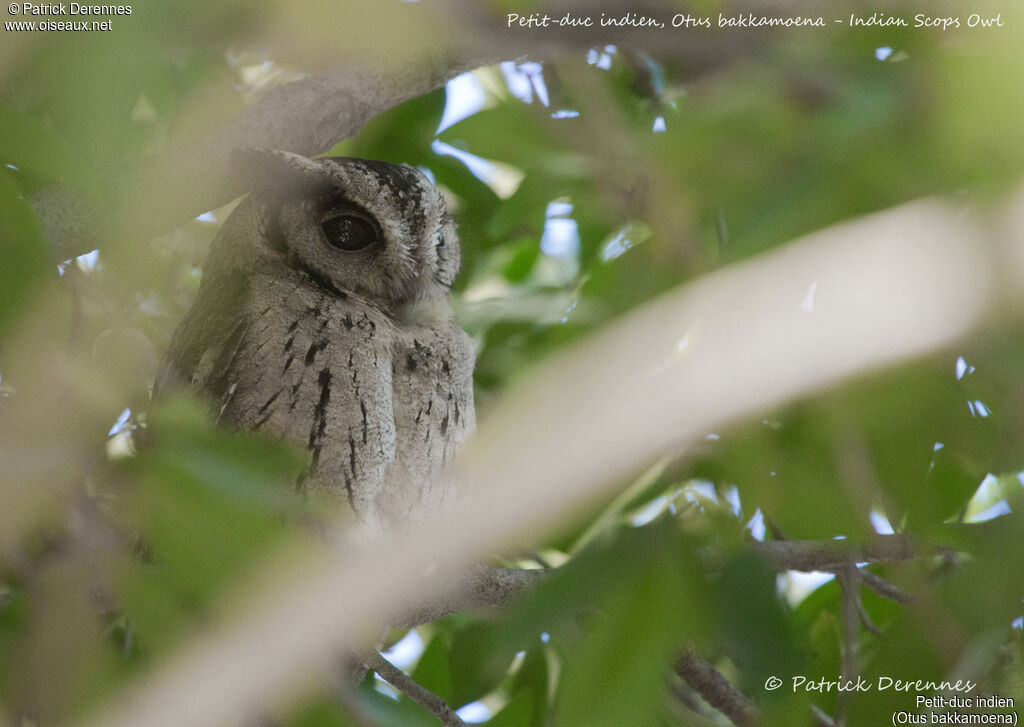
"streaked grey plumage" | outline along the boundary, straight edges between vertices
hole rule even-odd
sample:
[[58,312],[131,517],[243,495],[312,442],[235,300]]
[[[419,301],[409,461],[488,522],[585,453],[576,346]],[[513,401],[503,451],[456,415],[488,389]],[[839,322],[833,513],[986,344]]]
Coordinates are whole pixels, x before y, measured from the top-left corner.
[[174,335],[157,380],[156,390],[182,384],[207,395],[223,423],[236,428],[264,430],[308,449],[309,471],[302,488],[339,494],[371,531],[398,529],[433,513],[451,495],[435,477],[475,427],[472,385],[473,353],[471,339],[453,322],[447,295],[459,267],[459,246],[452,220],[440,194],[419,171],[407,166],[349,158],[308,158],[284,152],[246,152],[244,158],[254,189],[229,218],[213,244],[196,301]]

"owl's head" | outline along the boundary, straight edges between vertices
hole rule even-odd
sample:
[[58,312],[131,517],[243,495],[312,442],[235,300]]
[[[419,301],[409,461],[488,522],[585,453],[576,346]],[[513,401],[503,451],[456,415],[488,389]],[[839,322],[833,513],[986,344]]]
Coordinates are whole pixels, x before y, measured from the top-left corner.
[[390,309],[448,293],[460,265],[460,251],[454,223],[442,197],[426,176],[411,166],[353,158],[337,157],[307,158],[290,152],[250,150],[239,153],[235,160],[250,178],[252,192],[250,200],[256,215],[259,256],[273,258],[308,276],[311,282],[337,293],[353,293]]

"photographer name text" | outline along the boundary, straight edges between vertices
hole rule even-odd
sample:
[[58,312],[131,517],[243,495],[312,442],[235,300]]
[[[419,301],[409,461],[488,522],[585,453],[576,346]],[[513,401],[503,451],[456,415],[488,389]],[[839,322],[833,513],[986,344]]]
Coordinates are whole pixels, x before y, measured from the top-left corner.
[[53,17],[58,16],[93,15],[131,15],[133,7],[125,5],[98,5],[73,2],[67,4],[63,3],[52,4],[12,3],[9,7],[9,14],[13,15]]
[[[895,691],[912,692],[931,691],[972,692],[978,684],[969,680],[939,681],[899,679],[888,676],[880,676],[873,682],[859,676],[854,679],[812,679],[805,676],[792,676],[792,691],[825,692],[846,692]],[[991,706],[1009,706],[1007,705],[987,705]]]

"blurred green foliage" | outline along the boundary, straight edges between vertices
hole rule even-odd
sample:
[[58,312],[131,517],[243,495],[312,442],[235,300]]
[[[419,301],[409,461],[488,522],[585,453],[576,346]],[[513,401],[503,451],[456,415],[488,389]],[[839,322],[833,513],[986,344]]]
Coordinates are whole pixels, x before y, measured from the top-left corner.
[[[858,645],[864,675],[913,679],[972,678],[990,693],[1021,699],[1021,630],[1024,536],[1019,517],[1024,431],[1023,336],[1013,321],[1001,321],[955,350],[856,382],[710,437],[698,451],[653,473],[627,500],[610,503],[557,533],[537,551],[565,566],[505,613],[463,613],[418,629],[427,645],[410,670],[415,679],[457,707],[482,700],[491,724],[506,727],[708,723],[721,718],[681,711],[673,694],[692,696],[667,667],[681,648],[692,644],[756,701],[767,724],[810,724],[810,703],[831,713],[837,695],[763,691],[767,675],[836,678],[842,666],[842,597],[834,580],[793,602],[768,568],[743,548],[754,537],[861,538],[888,524],[918,538],[922,548],[949,546],[931,561],[870,569],[922,597],[906,607],[865,592],[863,607],[880,632],[862,631]],[[782,36],[704,76],[676,67],[679,59],[604,46],[565,62],[485,68],[469,78],[484,107],[437,133],[454,87],[416,98],[378,117],[331,153],[406,162],[428,170],[450,198],[460,227],[465,262],[456,295],[461,322],[478,342],[477,382],[479,415],[529,365],[672,287],[835,222],[935,193],[988,202],[1020,181],[1024,166],[1020,135],[1024,79],[1012,33],[966,36],[953,43],[935,33],[890,28]],[[40,725],[57,723],[105,701],[144,664],[159,662],[216,611],[216,604],[314,514],[291,494],[300,459],[280,444],[220,432],[185,402],[144,414],[126,392],[127,418],[83,472],[81,506],[104,522],[113,544],[80,546],[59,517],[40,524],[32,541],[0,558],[0,722],[30,714]],[[37,295],[42,281],[59,276],[28,200],[57,182],[107,201],[175,134],[199,100],[216,99],[217,115],[228,116],[252,99],[241,72],[265,63],[248,36],[267,4],[190,5],[187,14],[156,6],[125,20],[108,40],[52,34],[30,48],[0,80],[0,353],[39,308],[58,307]],[[89,352],[110,327],[129,327],[159,352],[191,301],[206,246],[228,209],[151,241],[112,238],[95,258],[61,265],[63,293],[76,317],[71,347]],[[354,712],[379,725],[434,724],[427,712],[370,677],[347,703],[324,694],[276,718],[290,727],[358,725]],[[860,694],[850,701],[849,724],[876,724],[912,704],[904,693]],[[136,452],[128,434],[144,422],[154,434],[148,447]],[[18,381],[1,378],[0,396],[17,397]],[[27,369],[14,359],[0,358],[0,374]],[[500,2],[502,12],[536,4]],[[467,163],[445,148],[480,158]],[[990,474],[998,489],[979,490]]]

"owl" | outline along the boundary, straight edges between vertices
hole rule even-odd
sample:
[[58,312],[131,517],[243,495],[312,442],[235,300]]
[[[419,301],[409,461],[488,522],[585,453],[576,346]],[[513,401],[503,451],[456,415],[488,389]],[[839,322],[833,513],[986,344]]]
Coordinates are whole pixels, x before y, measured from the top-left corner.
[[234,210],[212,244],[196,301],[174,334],[154,388],[155,394],[173,387],[188,387],[208,399],[219,422],[240,430],[260,430],[298,445],[307,451],[308,466],[297,487],[348,503],[346,510],[373,533],[402,529],[435,513],[453,494],[447,480],[437,476],[476,427],[472,383],[474,353],[471,338],[454,323],[448,296],[460,263],[460,249],[453,220],[441,195],[421,172],[409,166],[352,158],[309,158],[278,150],[237,152],[236,165],[248,175],[252,193]]

